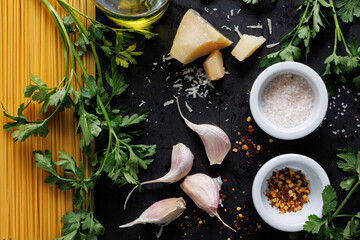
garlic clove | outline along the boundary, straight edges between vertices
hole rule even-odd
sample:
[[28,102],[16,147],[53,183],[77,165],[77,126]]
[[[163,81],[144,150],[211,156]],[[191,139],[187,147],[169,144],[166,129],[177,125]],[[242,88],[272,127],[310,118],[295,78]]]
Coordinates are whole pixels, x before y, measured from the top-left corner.
[[190,171],[193,165],[194,156],[189,148],[185,145],[181,143],[177,143],[173,148],[171,160],[171,164],[170,171],[164,176],[158,179],[158,182],[162,182],[173,183],[178,181],[186,176]]
[[211,165],[217,164],[221,164],[224,159],[231,148],[230,140],[227,134],[219,127],[214,125],[208,124],[195,124],[186,119],[182,113],[179,104],[178,98],[176,96],[177,105],[180,115],[183,119],[188,127],[197,133],[200,137],[203,143],[205,148],[206,154]]
[[[190,171],[193,165],[194,156],[189,148],[185,145],[181,143],[179,143],[173,146],[173,147],[171,159],[171,166],[169,172],[164,176],[160,178],[153,180],[147,181],[139,184],[142,185],[154,183],[173,183],[178,181],[187,175]],[[139,186],[135,186],[129,193],[127,197],[126,198],[124,205],[124,211],[126,208],[126,206],[129,199],[131,195],[135,190]]]
[[154,203],[141,214],[138,218],[133,221],[126,224],[120,226],[120,228],[124,228],[136,225],[137,224],[145,224],[150,223],[159,225],[163,226],[168,224],[178,218],[183,212],[186,208],[186,204],[183,198],[181,197],[179,198],[170,198],[164,199]]
[[215,216],[227,227],[232,230],[236,232],[236,231],[224,222],[220,217],[217,211],[219,203],[220,198],[218,185],[215,180],[210,177],[206,175],[201,173],[196,174],[187,176],[184,181],[180,186],[183,190],[194,202],[198,207],[208,213],[211,217]]

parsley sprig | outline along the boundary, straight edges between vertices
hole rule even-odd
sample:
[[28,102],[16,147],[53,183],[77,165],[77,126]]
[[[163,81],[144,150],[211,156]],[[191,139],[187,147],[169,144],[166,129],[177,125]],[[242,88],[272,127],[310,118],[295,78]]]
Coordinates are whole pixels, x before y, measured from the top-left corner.
[[[342,209],[346,204],[352,195],[360,185],[360,151],[356,155],[353,149],[347,148],[349,149],[339,149],[337,156],[341,159],[337,163],[338,167],[345,172],[352,173],[353,175],[344,179],[340,184],[341,188],[348,192],[347,196],[346,196],[339,206],[336,193],[333,187],[329,185],[325,187],[322,193],[323,203],[322,216],[321,218],[316,215],[310,215],[303,228],[307,233],[316,234],[316,239],[332,239],[336,240],[351,239],[358,239],[360,236],[360,212],[353,214],[339,214]],[[350,218],[344,230],[340,227],[335,226],[334,220],[338,218],[346,218]]]
[[324,0],[307,0],[302,3],[298,9],[300,18],[299,22],[295,28],[288,34],[284,36],[281,40],[281,49],[278,51],[270,54],[263,58],[260,63],[260,67],[267,67],[276,63],[283,61],[299,61],[301,58],[301,50],[300,45],[302,44],[305,48],[305,54],[306,58],[310,51],[310,41],[316,37],[316,36],[324,26],[330,24],[325,16],[325,12],[329,11],[331,5]]
[[[339,1],[336,5],[339,9],[337,14],[335,6],[332,0],[305,0],[297,10],[300,14],[300,19],[298,25],[288,34],[281,39],[281,49],[266,56],[260,63],[260,67],[266,67],[282,61],[299,61],[302,56],[302,47],[305,47],[305,59],[310,53],[310,41],[315,38],[322,28],[329,28],[332,24],[334,27],[334,43],[331,54],[324,61],[326,67],[322,77],[327,86],[329,94],[333,93],[335,83],[340,82],[345,83],[350,77],[356,88],[360,90],[360,75],[353,77],[360,68],[360,49],[358,44],[354,38],[347,43],[342,32],[338,19],[338,15],[344,22],[352,22],[354,17],[360,16],[360,5],[359,1]],[[337,55],[341,43],[346,51],[346,56]]]
[[[61,191],[74,190],[73,200],[75,211],[69,211],[62,218],[63,225],[62,236],[58,239],[95,239],[104,233],[104,229],[100,222],[95,218],[92,209],[92,192],[100,175],[104,172],[117,184],[123,185],[127,183],[138,184],[138,174],[140,168],[145,169],[153,160],[152,158],[156,151],[156,145],[133,144],[132,140],[141,134],[141,131],[133,131],[134,127],[148,119],[149,111],[143,110],[134,114],[129,114],[129,109],[125,106],[113,107],[111,103],[113,98],[123,93],[127,88],[123,75],[118,72],[117,66],[127,67],[137,62],[134,57],[141,54],[130,41],[139,34],[149,38],[155,35],[146,29],[118,29],[109,27],[98,22],[81,13],[63,0],[57,0],[61,7],[67,12],[68,16],[61,19],[51,4],[46,0],[41,0],[55,22],[58,29],[64,52],[65,70],[65,75],[56,87],[49,87],[36,76],[30,75],[31,84],[26,87],[23,92],[26,98],[30,99],[29,104],[22,103],[19,107],[16,115],[12,115],[3,107],[5,116],[14,121],[4,124],[4,130],[13,131],[11,136],[16,141],[24,141],[32,135],[46,137],[49,132],[47,122],[58,112],[67,108],[72,110],[78,122],[77,133],[81,135],[80,143],[83,153],[91,159],[91,167],[98,167],[92,170],[90,176],[86,176],[84,163],[77,163],[70,155],[63,151],[59,151],[58,160],[54,162],[51,151],[34,151],[35,165],[50,173],[44,182],[50,185],[56,185]],[[100,47],[110,59],[111,65],[111,73],[105,73],[105,80],[111,89],[111,94],[105,91],[100,62],[96,50],[96,46]],[[98,76],[97,80],[87,72],[81,60],[80,56],[86,53],[89,48],[94,56]],[[33,121],[28,119],[23,112],[33,101],[41,105],[39,112],[39,119]],[[90,27],[86,28],[77,16],[85,17],[90,23]],[[49,111],[51,105],[56,108],[45,119],[41,119],[41,114]],[[105,35],[110,32],[114,34],[116,39],[115,43],[109,41]],[[91,151],[91,143],[94,141],[105,148],[97,147],[96,152]],[[74,80],[78,84],[80,91],[76,91],[71,85]],[[82,73],[76,72],[76,63],[80,68]],[[70,35],[74,35],[76,40],[72,41]],[[77,77],[81,74],[81,78]]]
[[[327,57],[325,61],[326,67],[322,77],[327,86],[329,94],[332,94],[334,90],[335,80],[339,81],[343,83],[347,82],[347,80],[354,73],[356,69],[360,69],[360,49],[358,44],[355,39],[351,39],[348,44],[347,44],[341,29],[339,23],[337,16],[335,7],[332,0],[329,0],[332,9],[333,15],[332,13],[333,21],[335,26],[334,35],[334,41],[333,50],[332,54]],[[356,77],[352,77],[352,81],[357,89],[360,89],[360,75]],[[347,55],[345,56],[338,55],[338,49],[341,42],[345,50]]]

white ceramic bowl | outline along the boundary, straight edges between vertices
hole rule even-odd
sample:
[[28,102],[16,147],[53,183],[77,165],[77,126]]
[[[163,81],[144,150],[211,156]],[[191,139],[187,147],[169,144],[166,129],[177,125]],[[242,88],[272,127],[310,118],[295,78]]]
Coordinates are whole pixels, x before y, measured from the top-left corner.
[[[289,232],[294,232],[301,231],[310,214],[315,214],[320,217],[321,217],[323,203],[322,198],[322,191],[326,185],[330,184],[327,174],[319,164],[310,158],[303,155],[295,154],[285,154],[276,157],[270,160],[261,167],[255,177],[252,188],[252,194],[253,202],[258,213],[267,224],[279,230]],[[272,207],[265,193],[267,189],[267,179],[269,179],[274,171],[283,169],[283,168],[287,167],[295,171],[300,170],[309,182],[310,193],[308,196],[309,202],[303,205],[301,210],[294,212],[281,214],[278,208]]]
[[[313,132],[320,124],[325,117],[328,105],[328,96],[326,87],[321,77],[311,68],[301,63],[293,62],[282,62],[273,65],[264,70],[256,79],[252,87],[250,95],[250,109],[254,119],[258,126],[269,135],[280,139],[289,140],[301,138]],[[307,81],[313,92],[314,100],[312,110],[310,114],[305,121],[295,127],[287,128],[277,126],[268,119],[263,110],[263,96],[266,88],[271,81],[275,78],[289,73],[303,77]]]

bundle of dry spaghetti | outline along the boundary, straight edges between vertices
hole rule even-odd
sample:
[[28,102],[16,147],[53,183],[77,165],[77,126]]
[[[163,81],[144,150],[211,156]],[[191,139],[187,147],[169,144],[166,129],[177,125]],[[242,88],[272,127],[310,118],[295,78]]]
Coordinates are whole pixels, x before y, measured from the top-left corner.
[[[78,145],[79,139],[75,136],[76,122],[71,111],[65,111],[56,115],[49,124],[50,133],[45,139],[38,137],[31,137],[24,142],[16,142],[11,138],[10,134],[0,129],[0,240],[45,239],[52,239],[61,235],[61,228],[60,219],[68,211],[73,209],[72,198],[72,192],[59,191],[56,187],[51,187],[43,182],[47,175],[45,171],[35,166],[31,151],[48,149],[55,154],[60,150],[64,150],[78,160],[84,160]],[[0,99],[10,114],[15,115],[19,105],[23,102],[27,103],[30,99],[25,99],[22,91],[30,82],[29,76],[31,73],[38,76],[50,87],[56,86],[64,75],[64,66],[62,45],[56,26],[49,13],[39,0],[0,0]],[[70,4],[91,17],[95,19],[95,7],[92,1],[76,0],[67,0]],[[38,106],[34,103],[26,110],[25,115],[30,119],[37,119]],[[83,60],[89,73],[94,74],[95,70],[95,65],[90,56],[86,56]],[[52,4],[62,17],[66,15],[55,0],[50,0]],[[1,127],[8,121],[1,113],[0,120]]]

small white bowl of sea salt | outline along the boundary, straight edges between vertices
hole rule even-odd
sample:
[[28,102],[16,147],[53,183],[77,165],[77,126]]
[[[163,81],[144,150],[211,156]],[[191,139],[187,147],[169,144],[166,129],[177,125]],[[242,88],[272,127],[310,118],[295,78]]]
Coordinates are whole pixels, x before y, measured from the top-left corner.
[[324,118],[328,107],[328,96],[326,87],[321,77],[311,68],[301,63],[295,62],[282,62],[273,65],[264,70],[257,78],[252,87],[250,95],[250,109],[255,121],[261,129],[271,136],[280,139],[289,140],[301,138],[311,133],[320,125]]

